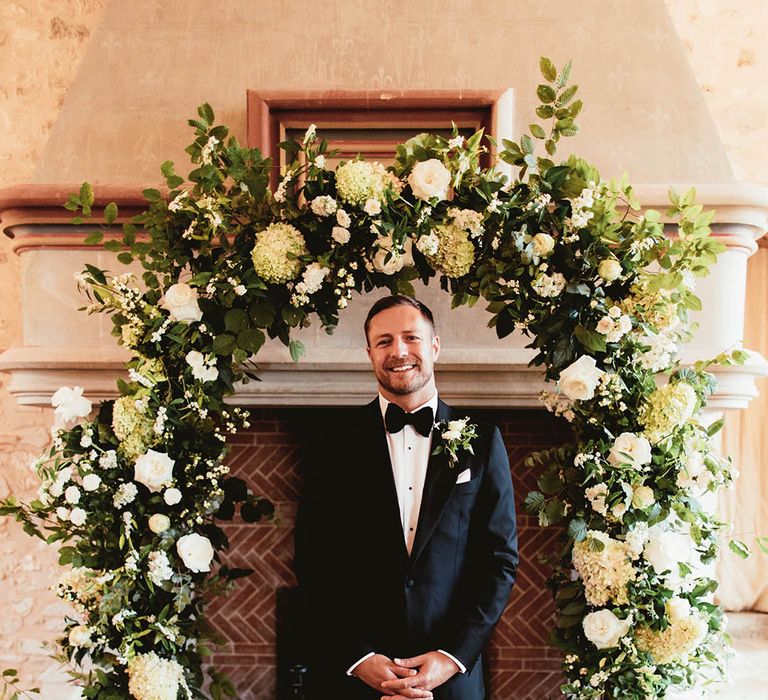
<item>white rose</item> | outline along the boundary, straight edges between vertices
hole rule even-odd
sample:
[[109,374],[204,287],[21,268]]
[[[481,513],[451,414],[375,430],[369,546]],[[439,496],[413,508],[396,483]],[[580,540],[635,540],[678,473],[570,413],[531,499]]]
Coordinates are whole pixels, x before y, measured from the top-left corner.
[[532,238],[533,252],[538,256],[547,256],[553,249],[555,244],[554,239],[551,235],[544,233],[538,233]]
[[438,159],[431,159],[416,163],[407,180],[416,198],[427,201],[435,197],[441,200],[447,199],[451,176],[450,172]]
[[170,488],[165,490],[164,495],[164,500],[167,505],[174,505],[180,502],[182,498],[182,495],[180,490],[176,488]]
[[576,400],[587,400],[592,398],[599,379],[605,372],[597,368],[594,358],[584,355],[562,371],[558,383],[563,392],[568,398]]
[[200,321],[202,317],[202,312],[199,307],[197,299],[198,297],[196,290],[185,283],[176,283],[167,290],[161,303],[162,307],[169,311],[171,318],[176,321],[181,322]]
[[668,569],[672,574],[673,578],[678,576],[679,572],[678,563],[689,563],[693,556],[694,543],[689,535],[668,531],[661,531],[653,534],[645,545],[643,553],[645,558],[651,565],[658,576]]
[[621,263],[617,260],[613,258],[608,258],[601,261],[598,266],[598,275],[607,282],[611,282],[618,278],[622,273],[623,269]]
[[582,622],[584,632],[587,638],[599,649],[604,649],[617,646],[621,638],[627,634],[631,623],[630,617],[624,620],[619,618],[608,608],[587,614]]
[[205,361],[204,355],[200,352],[196,350],[192,350],[187,353],[185,358],[187,363],[193,368],[202,367]]
[[666,603],[665,607],[668,616],[672,622],[682,620],[690,616],[691,612],[691,607],[690,603],[687,599],[678,597],[672,597]]
[[71,645],[75,647],[91,647],[91,633],[88,627],[83,625],[78,625],[69,630],[68,640]]
[[467,421],[466,419],[460,419],[456,420],[450,421],[449,422],[447,427],[449,431],[455,431],[460,433],[466,427]]
[[52,496],[57,497],[61,496],[63,492],[64,486],[70,479],[72,474],[72,467],[65,467],[58,472],[54,481],[47,490]]
[[192,533],[179,538],[176,544],[176,548],[179,555],[186,567],[194,572],[205,572],[210,571],[210,565],[213,558],[214,552],[212,545],[209,539],[196,533]]
[[84,524],[87,518],[87,514],[85,510],[79,507],[74,507],[69,515],[70,520],[75,526],[80,526]]
[[134,480],[144,485],[152,492],[156,492],[160,491],[163,485],[173,479],[173,468],[175,461],[165,453],[158,452],[150,449],[136,460],[134,467]]
[[84,477],[82,481],[83,489],[86,491],[94,491],[98,489],[101,483],[101,479],[98,475],[93,473],[89,473]]
[[336,213],[336,219],[339,226],[344,228],[348,228],[351,222],[351,220],[347,212],[343,209],[338,209]]
[[381,211],[381,204],[378,198],[369,198],[365,203],[363,208],[366,213],[372,216],[378,215]]
[[378,239],[377,243],[378,249],[371,261],[373,266],[376,271],[389,275],[394,274],[402,269],[405,261],[404,256],[396,252],[393,253],[388,261],[385,261],[393,246],[393,242],[391,238],[387,236],[383,236]]
[[611,513],[613,517],[620,521],[623,517],[627,510],[626,504],[622,502],[615,505],[611,508]]
[[341,226],[335,226],[332,230],[332,238],[338,243],[343,245],[347,243],[350,239],[350,233],[348,229]]
[[65,521],[69,519],[70,514],[68,509],[62,506],[56,508],[56,515],[59,520]]
[[609,463],[615,466],[626,464],[630,464],[633,468],[638,469],[651,461],[651,445],[647,438],[635,434],[630,432],[624,432],[617,437],[609,453],[608,458]]
[[91,410],[92,406],[91,402],[83,396],[83,387],[76,386],[72,388],[66,387],[61,387],[55,392],[51,398],[51,405],[55,407],[55,413],[57,424],[62,425],[78,418],[87,417]]
[[67,502],[71,504],[78,504],[80,497],[80,491],[75,485],[68,487],[64,493],[64,497]]
[[651,506],[655,501],[655,496],[652,488],[643,485],[635,489],[632,498],[632,503],[633,507],[643,510]]
[[170,519],[165,515],[156,513],[149,518],[148,525],[150,530],[155,534],[159,534],[169,529],[170,525]]
[[442,433],[442,438],[447,441],[458,440],[461,436],[461,432],[457,430],[449,430]]
[[677,478],[677,485],[683,488],[692,488],[698,485],[701,480],[701,476],[705,473],[710,474],[706,468],[703,454],[698,451],[694,451],[687,454],[687,458],[683,467],[679,472]]

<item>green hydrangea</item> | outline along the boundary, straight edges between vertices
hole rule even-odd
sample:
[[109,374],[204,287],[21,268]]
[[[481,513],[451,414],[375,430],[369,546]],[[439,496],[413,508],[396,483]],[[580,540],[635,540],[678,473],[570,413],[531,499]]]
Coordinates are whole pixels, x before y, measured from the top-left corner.
[[647,401],[641,412],[641,421],[644,426],[644,431],[649,440],[653,443],[659,442],[675,428],[683,424],[693,416],[697,405],[697,396],[693,387],[685,382],[676,382],[660,387],[648,396]]
[[383,165],[377,162],[355,161],[349,161],[339,165],[335,172],[337,193],[340,198],[348,203],[362,206],[368,199],[381,197],[389,181],[389,176]]
[[432,255],[427,255],[427,259],[434,269],[449,277],[458,278],[468,274],[474,262],[475,256],[474,246],[470,240],[467,232],[452,223],[435,226],[432,232],[437,236],[439,243],[437,252]]
[[112,426],[115,434],[121,442],[119,450],[128,460],[134,460],[146,452],[153,442],[154,433],[153,428],[154,422],[151,416],[147,414],[147,400],[137,400],[135,396],[124,396],[115,401],[113,408]]
[[283,283],[296,279],[302,267],[302,261],[297,257],[309,254],[304,239],[300,231],[290,224],[284,223],[272,223],[264,230],[256,234],[256,240],[252,253],[252,258],[255,271],[265,281],[271,283]]

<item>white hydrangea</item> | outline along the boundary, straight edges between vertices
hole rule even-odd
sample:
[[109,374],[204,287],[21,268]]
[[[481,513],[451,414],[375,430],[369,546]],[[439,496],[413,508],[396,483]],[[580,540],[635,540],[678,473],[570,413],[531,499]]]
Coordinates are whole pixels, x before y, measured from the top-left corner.
[[471,209],[461,209],[456,207],[452,207],[447,210],[447,215],[452,218],[455,225],[469,233],[474,238],[479,236],[484,232],[483,221],[483,217],[482,213]]
[[150,579],[154,584],[159,586],[165,581],[171,579],[173,572],[166,552],[162,551],[154,551],[149,554],[148,561],[148,575]]
[[417,249],[425,256],[435,256],[438,252],[440,244],[440,240],[435,232],[430,232],[429,234],[419,237],[415,243]]
[[539,274],[536,279],[531,283],[534,290],[539,296],[547,298],[556,297],[561,294],[566,285],[566,278],[560,273],[555,272],[551,275],[544,273]]
[[337,211],[337,202],[333,197],[326,195],[321,195],[312,200],[310,206],[312,211],[316,216],[323,217],[329,216],[333,214]]
[[121,509],[135,500],[138,490],[137,486],[133,482],[129,482],[123,484],[118,488],[113,497],[113,504],[116,509]]
[[127,668],[129,680],[128,690],[136,700],[177,700],[179,691],[183,689],[186,697],[189,697],[189,692],[185,678],[183,667],[173,659],[163,659],[153,652],[138,654],[129,660]]

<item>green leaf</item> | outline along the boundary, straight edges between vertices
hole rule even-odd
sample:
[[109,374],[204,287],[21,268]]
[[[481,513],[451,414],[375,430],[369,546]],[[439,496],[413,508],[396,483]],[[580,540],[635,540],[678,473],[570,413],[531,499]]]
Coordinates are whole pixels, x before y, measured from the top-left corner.
[[722,428],[725,422],[725,418],[722,417],[710,424],[707,428],[707,433],[709,437],[711,437],[718,433]]
[[117,257],[118,261],[123,264],[130,265],[133,261],[133,256],[128,252],[120,252]]
[[113,224],[117,217],[118,213],[118,208],[116,202],[110,202],[105,208],[104,212],[105,222],[109,225]]
[[532,514],[536,513],[543,504],[545,500],[545,495],[537,491],[531,491],[526,496],[524,503],[524,507],[527,512]]
[[197,111],[199,116],[206,122],[208,126],[212,125],[215,119],[214,111],[208,103],[205,103],[199,106]]
[[234,335],[228,333],[224,333],[216,337],[213,342],[212,347],[214,353],[221,356],[230,355],[234,350],[236,343],[236,339]]
[[82,183],[80,190],[80,200],[84,210],[88,207],[89,208],[93,205],[94,199],[94,194],[93,189],[90,183],[86,181]]
[[84,243],[87,245],[96,245],[100,244],[104,237],[104,233],[101,231],[97,231],[90,234],[85,238]]
[[530,124],[529,128],[533,136],[538,139],[546,139],[546,134],[544,130],[540,125],[536,124]]
[[237,308],[228,310],[225,316],[225,329],[236,334],[248,326],[248,316],[245,310]]
[[252,354],[256,354],[263,345],[265,341],[265,336],[263,332],[256,328],[246,328],[238,334],[237,343],[238,347]]
[[740,541],[733,539],[729,541],[729,547],[732,552],[738,556],[743,559],[747,559],[751,553],[747,545]]
[[546,80],[550,82],[554,82],[557,77],[557,71],[554,65],[550,59],[545,57],[540,57],[540,69],[543,76]]
[[596,331],[589,330],[580,325],[577,325],[574,332],[575,337],[588,352],[604,352],[606,349],[605,337]]
[[161,197],[161,193],[157,189],[153,188],[148,188],[143,190],[143,195],[146,200],[151,203],[155,203],[160,201]]
[[298,362],[299,358],[305,354],[305,349],[303,343],[300,341],[295,340],[291,340],[289,344],[289,350],[291,357],[294,362]]
[[549,85],[542,84],[537,87],[537,95],[542,103],[549,104],[555,101],[556,97],[556,91]]
[[528,135],[524,134],[521,138],[521,146],[524,154],[532,154],[534,150],[533,142]]
[[580,518],[576,518],[569,523],[567,531],[569,536],[576,542],[579,542],[585,539],[588,531],[586,522]]

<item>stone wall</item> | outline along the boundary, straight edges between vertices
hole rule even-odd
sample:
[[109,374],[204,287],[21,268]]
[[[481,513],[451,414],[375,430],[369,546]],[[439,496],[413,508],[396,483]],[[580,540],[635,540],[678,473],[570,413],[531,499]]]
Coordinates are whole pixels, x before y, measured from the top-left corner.
[[[31,181],[49,134],[108,0],[5,0],[0,9],[0,187]],[[761,0],[665,0],[738,179],[768,186],[768,172],[762,163],[767,154],[759,146],[768,143],[768,94],[764,89],[768,60],[768,48],[762,39],[768,26],[768,6]],[[0,608],[0,667],[17,666],[28,681],[43,686],[43,697],[63,700],[68,696],[61,677],[41,649],[41,642],[52,637],[58,628],[61,610],[47,587],[54,556],[22,534],[15,524],[4,519],[0,520],[0,582],[4,588]],[[50,411],[19,407],[4,389],[5,376],[0,375],[0,497],[11,491],[25,498],[34,495],[35,483],[27,465],[46,443]],[[0,350],[19,343],[21,333],[18,260],[10,254],[6,239],[0,242]],[[768,251],[764,249],[749,262],[752,267],[767,265]]]

